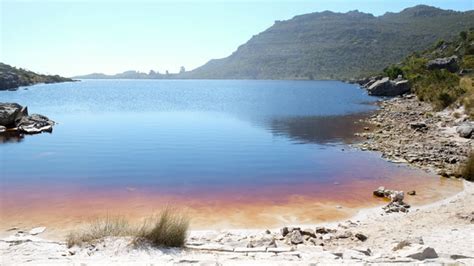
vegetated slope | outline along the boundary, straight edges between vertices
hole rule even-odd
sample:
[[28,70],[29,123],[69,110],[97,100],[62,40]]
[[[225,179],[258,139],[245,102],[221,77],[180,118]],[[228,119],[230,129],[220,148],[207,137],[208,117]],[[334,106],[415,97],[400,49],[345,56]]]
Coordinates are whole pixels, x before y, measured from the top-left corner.
[[456,103],[460,105],[464,104],[466,113],[474,118],[474,91],[473,87],[474,67],[474,27],[466,31],[461,31],[458,36],[449,41],[441,40],[431,46],[433,47],[419,53],[414,53],[407,57],[400,63],[388,67],[384,69],[384,75],[394,78],[399,75],[409,80],[412,88],[420,100],[431,102],[438,109],[442,109]]
[[474,11],[460,12],[440,9],[428,6],[421,5],[406,9],[398,13],[387,13],[382,16],[376,17],[370,14],[353,11],[346,13],[336,13],[328,11],[301,15],[286,21],[278,21],[272,26],[263,32],[254,36],[246,43],[242,45],[230,56],[222,59],[211,60],[206,64],[192,71],[181,74],[180,78],[203,78],[220,79],[224,78],[241,79],[348,79],[374,73],[379,71],[389,64],[398,62],[412,52],[426,49],[439,39],[450,39],[460,31],[474,26]]
[[13,67],[4,63],[0,63],[0,90],[8,90],[15,89],[21,86],[27,86],[39,83],[48,83],[69,82],[74,80],[67,78],[62,77],[58,75],[46,75],[38,74],[34,72],[19,68]]

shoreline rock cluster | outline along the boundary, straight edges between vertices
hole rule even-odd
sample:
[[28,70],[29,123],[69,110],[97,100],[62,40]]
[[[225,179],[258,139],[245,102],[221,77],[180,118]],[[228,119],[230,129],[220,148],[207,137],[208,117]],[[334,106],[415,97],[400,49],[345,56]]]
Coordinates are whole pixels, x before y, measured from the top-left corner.
[[385,96],[389,97],[402,95],[409,92],[410,88],[409,81],[405,79],[400,75],[395,79],[391,80],[389,77],[375,76],[351,81],[351,83],[355,83],[361,86],[361,88],[366,89],[369,95],[376,96]]
[[28,115],[28,109],[26,106],[22,106],[16,103],[0,103],[0,133],[8,132],[14,132],[30,134],[36,134],[44,132],[52,132],[53,126],[56,123],[47,117],[42,115],[36,114]]
[[[387,198],[390,199],[390,203],[382,208],[386,213],[399,212],[408,212],[408,211],[411,206],[403,201],[404,199],[404,192],[402,191],[397,191],[386,189],[384,187],[380,187],[376,190],[374,190],[373,195],[377,197]],[[416,192],[412,191],[410,195],[414,195]]]
[[[410,94],[382,101],[379,103],[380,109],[365,121],[372,125],[364,132],[355,134],[366,139],[355,145],[363,150],[377,151],[382,153],[382,157],[394,163],[406,163],[427,170],[434,170],[442,176],[459,176],[459,167],[466,161],[474,142],[470,138],[474,129],[461,108],[439,112],[434,111],[431,104],[417,100],[415,95]],[[462,128],[463,134],[458,133]]]

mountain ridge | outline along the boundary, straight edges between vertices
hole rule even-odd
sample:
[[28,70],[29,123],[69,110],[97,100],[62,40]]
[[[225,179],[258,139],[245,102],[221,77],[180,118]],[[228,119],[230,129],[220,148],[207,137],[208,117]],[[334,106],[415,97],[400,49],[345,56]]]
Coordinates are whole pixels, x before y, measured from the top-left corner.
[[474,26],[474,11],[460,11],[446,10],[425,5],[420,5],[407,8],[397,13],[388,12],[380,16],[376,16],[355,10],[344,13],[338,13],[330,11],[316,12],[295,16],[290,20],[277,21],[268,29],[253,36],[246,43],[241,45],[228,57],[210,60],[202,66],[177,76],[177,78],[244,79],[348,79],[378,72],[388,64],[396,63],[411,53],[426,49],[438,39],[448,39],[453,37],[460,31]]

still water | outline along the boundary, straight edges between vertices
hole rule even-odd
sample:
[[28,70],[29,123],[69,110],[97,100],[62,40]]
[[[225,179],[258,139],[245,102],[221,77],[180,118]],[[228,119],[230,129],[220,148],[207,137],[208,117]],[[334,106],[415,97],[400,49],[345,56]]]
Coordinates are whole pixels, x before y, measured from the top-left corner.
[[[30,113],[40,113],[57,122],[53,133],[15,138],[0,137],[0,171],[2,214],[27,220],[32,218],[17,209],[46,208],[52,216],[81,217],[97,209],[109,211],[118,210],[127,213],[126,209],[143,209],[143,213],[164,203],[177,203],[196,209],[205,205],[208,214],[219,210],[232,210],[232,206],[284,206],[296,198],[304,197],[314,202],[329,200],[333,202],[362,204],[371,201],[370,190],[382,184],[408,184],[412,186],[440,183],[439,179],[423,172],[391,164],[381,159],[379,154],[352,149],[348,144],[355,141],[354,134],[365,126],[359,121],[375,110],[377,98],[369,96],[356,86],[335,81],[262,81],[210,80],[84,80],[80,82],[30,86],[27,90],[0,92],[0,102],[15,102],[28,106]],[[250,226],[237,220],[229,222],[236,226]],[[201,218],[202,224],[212,224],[209,219]],[[297,221],[303,218],[295,215]]]

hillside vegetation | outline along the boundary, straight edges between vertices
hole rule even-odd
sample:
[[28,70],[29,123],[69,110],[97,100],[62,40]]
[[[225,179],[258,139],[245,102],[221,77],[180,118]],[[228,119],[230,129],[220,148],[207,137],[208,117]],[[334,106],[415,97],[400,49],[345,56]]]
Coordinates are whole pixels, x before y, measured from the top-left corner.
[[[474,27],[469,30],[460,32],[457,37],[450,41],[440,40],[435,43],[431,48],[419,53],[413,53],[398,64],[390,66],[384,69],[384,74],[392,78],[401,75],[409,81],[413,90],[420,100],[430,102],[439,110],[447,107],[456,102],[465,106],[466,112],[472,116],[474,115],[474,92],[473,88],[474,54]],[[453,63],[450,67],[439,69],[430,69],[427,65],[435,59],[447,59],[452,58]]]
[[440,39],[451,39],[460,31],[474,26],[474,11],[458,12],[421,5],[406,9],[398,13],[387,13],[379,17],[356,11],[345,13],[336,13],[328,11],[301,15],[285,21],[276,21],[274,25],[263,32],[254,36],[246,43],[242,45],[230,56],[222,59],[211,60],[206,64],[192,71],[181,74],[179,78],[212,78],[219,79],[223,78],[248,79],[346,79],[363,76],[380,71],[389,64],[398,62],[411,53],[429,48],[432,43]]
[[74,80],[67,78],[62,77],[58,75],[46,75],[38,74],[34,72],[19,68],[13,67],[4,63],[0,63],[0,90],[8,90],[15,89],[21,86],[27,86],[40,83],[48,83],[69,82]]

